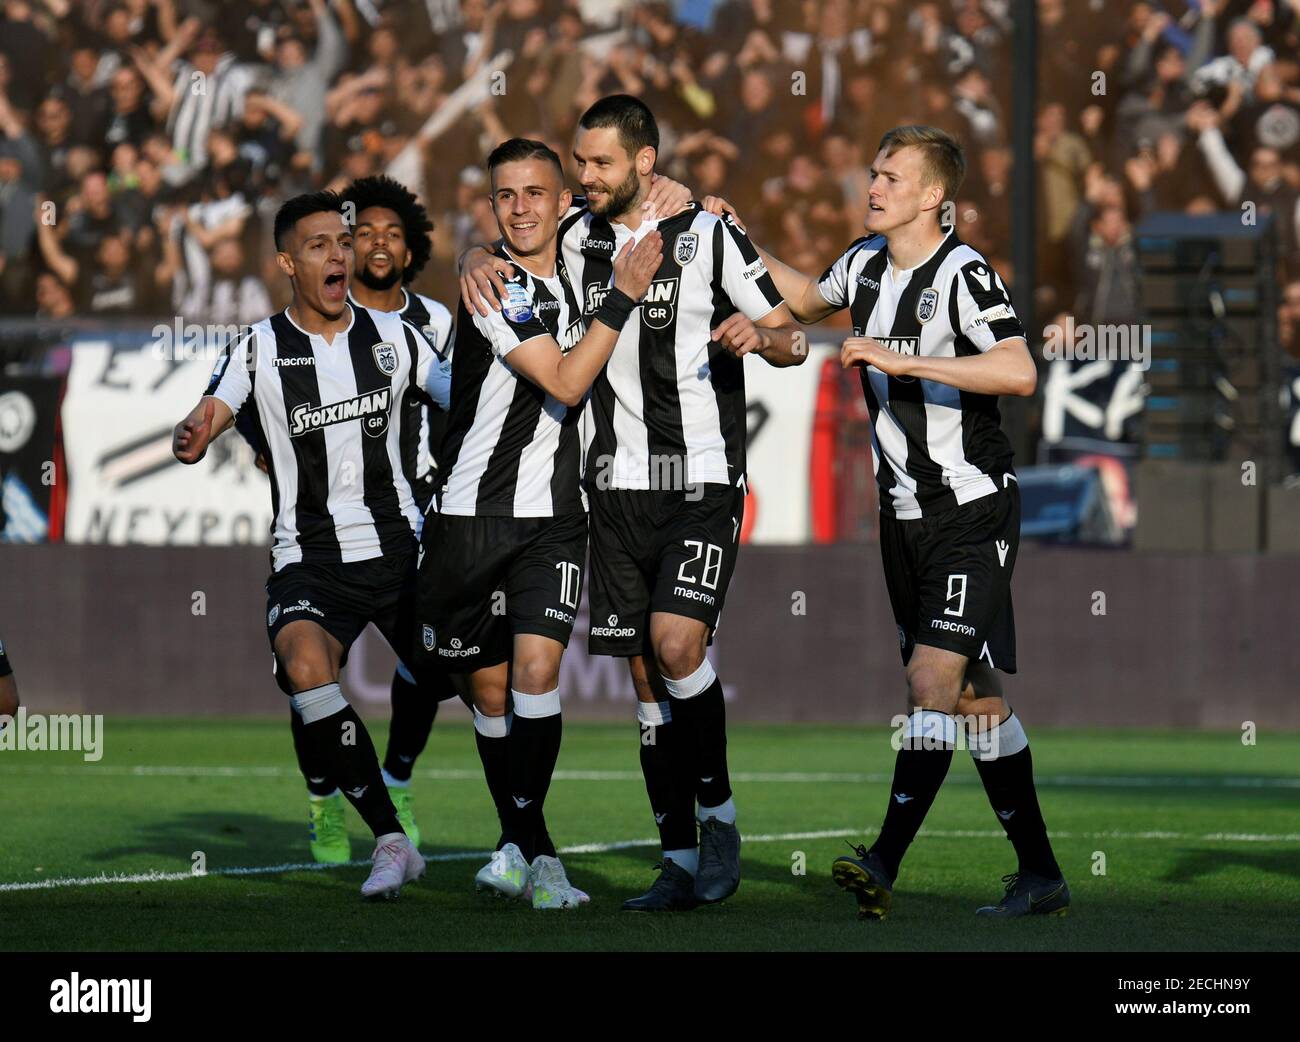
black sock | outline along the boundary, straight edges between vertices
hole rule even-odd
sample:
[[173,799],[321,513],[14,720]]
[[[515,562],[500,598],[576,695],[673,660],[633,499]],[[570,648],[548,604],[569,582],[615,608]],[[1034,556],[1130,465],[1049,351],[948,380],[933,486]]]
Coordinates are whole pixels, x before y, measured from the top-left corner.
[[425,748],[438,708],[438,702],[404,675],[399,667],[394,673],[391,685],[391,713],[388,742],[383,766],[390,776],[399,781],[410,780],[415,760]]
[[299,713],[291,705],[290,712],[291,733],[298,765],[311,795],[322,797],[333,795],[337,788],[329,773],[327,762],[321,760],[315,755],[305,736],[305,726]]
[[556,848],[549,834],[543,813],[539,813],[539,819],[536,833],[534,837],[535,855],[543,855],[554,857],[558,856]]
[[681,783],[690,776],[687,767],[680,762],[680,727],[672,718],[673,704],[669,701],[651,703],[638,702],[638,718],[640,726],[640,760],[649,800],[664,851],[693,849],[699,844],[695,820],[695,798],[693,787]]
[[975,758],[976,767],[992,806],[1016,852],[1020,871],[1027,871],[1049,879],[1059,879],[1063,875],[1055,859],[1037,798],[1033,775],[1032,758],[1023,730],[1013,714],[999,726],[1000,738],[1018,750],[989,759]]
[[294,694],[294,703],[304,715],[304,739],[314,760],[328,765],[330,775],[376,836],[403,832],[383,781],[376,752],[364,723],[354,710],[343,698],[338,686],[334,683]]
[[897,756],[886,816],[880,833],[870,850],[880,856],[892,878],[896,880],[901,861],[933,803],[951,765],[955,740],[955,723],[949,715],[923,709],[913,713]]
[[507,736],[510,725],[508,717],[486,717],[475,711],[474,717],[476,746],[484,769],[485,778],[503,833],[498,841],[496,849],[500,849],[508,841],[504,834],[506,822],[507,806],[512,805],[509,792]]
[[701,807],[718,807],[732,797],[727,763],[725,706],[721,680],[715,676],[707,661],[701,669],[708,666],[704,679],[713,678],[702,691],[683,697],[675,693],[684,682],[665,679],[671,694],[672,715],[681,732],[685,762],[694,792]]
[[514,838],[525,858],[530,864],[537,854],[537,838],[542,829],[542,810],[558,756],[562,735],[562,723],[558,691],[535,695],[512,691],[514,714],[508,738],[508,792],[511,800],[507,806],[506,832]]

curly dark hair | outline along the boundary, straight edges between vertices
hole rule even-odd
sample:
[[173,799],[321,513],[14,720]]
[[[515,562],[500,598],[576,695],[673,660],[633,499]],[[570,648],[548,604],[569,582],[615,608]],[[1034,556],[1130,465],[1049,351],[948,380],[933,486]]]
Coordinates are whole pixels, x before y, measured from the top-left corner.
[[376,207],[388,208],[397,214],[403,226],[407,246],[410,250],[412,259],[403,272],[403,284],[414,280],[430,259],[432,247],[430,237],[434,226],[425,209],[418,201],[415,195],[399,182],[385,175],[377,175],[356,180],[342,192],[343,203],[353,203],[356,216],[366,209]]

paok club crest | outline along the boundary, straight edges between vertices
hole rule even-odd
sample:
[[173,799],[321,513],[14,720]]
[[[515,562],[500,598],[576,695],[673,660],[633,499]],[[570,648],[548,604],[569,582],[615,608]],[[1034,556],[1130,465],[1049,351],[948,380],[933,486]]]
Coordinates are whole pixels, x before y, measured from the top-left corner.
[[697,255],[699,238],[697,233],[688,231],[680,233],[675,240],[674,249],[674,260],[680,266],[684,266],[690,263]]
[[916,318],[923,324],[933,318],[937,310],[939,295],[937,290],[931,287],[923,290],[919,297],[916,308]]
[[382,342],[374,345],[372,349],[377,367],[385,376],[391,376],[396,372],[398,365],[397,353],[393,344]]

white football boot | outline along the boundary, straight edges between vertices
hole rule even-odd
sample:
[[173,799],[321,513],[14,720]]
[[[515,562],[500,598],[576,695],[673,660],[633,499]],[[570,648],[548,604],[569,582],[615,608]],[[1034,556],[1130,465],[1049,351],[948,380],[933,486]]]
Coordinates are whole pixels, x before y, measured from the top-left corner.
[[377,838],[372,871],[361,888],[362,896],[368,899],[397,897],[404,884],[418,879],[425,871],[426,863],[416,848],[403,832],[384,834]]
[[486,891],[498,896],[512,899],[520,897],[529,883],[529,866],[518,846],[513,843],[507,843],[499,850],[494,852],[490,861],[475,876],[476,891]]
[[568,879],[564,867],[558,858],[539,854],[530,867],[529,895],[533,908],[537,910],[568,909],[576,908],[590,900],[587,894],[573,886]]

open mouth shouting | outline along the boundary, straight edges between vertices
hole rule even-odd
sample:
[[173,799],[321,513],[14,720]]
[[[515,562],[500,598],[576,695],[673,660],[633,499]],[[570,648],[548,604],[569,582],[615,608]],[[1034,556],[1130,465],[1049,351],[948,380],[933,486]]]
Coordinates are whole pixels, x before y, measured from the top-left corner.
[[343,265],[329,266],[325,272],[322,295],[323,300],[328,303],[342,304],[347,292],[347,274],[346,269]]

